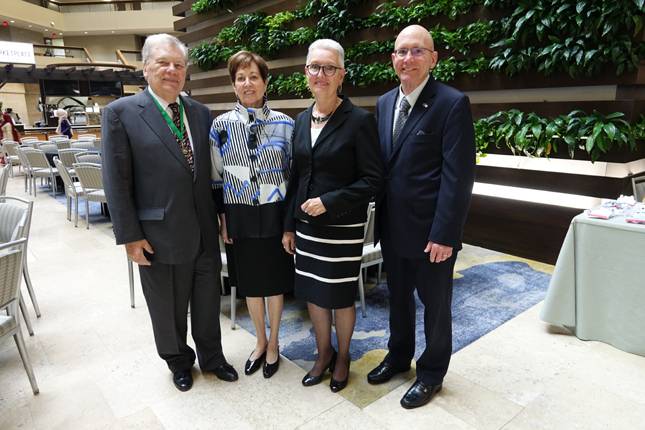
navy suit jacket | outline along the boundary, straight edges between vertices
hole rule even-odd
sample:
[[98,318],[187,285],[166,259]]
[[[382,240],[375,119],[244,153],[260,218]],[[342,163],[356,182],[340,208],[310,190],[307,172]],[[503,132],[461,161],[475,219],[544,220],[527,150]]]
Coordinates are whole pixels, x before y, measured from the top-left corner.
[[189,124],[193,147],[194,174],[191,170],[174,136],[155,105],[148,90],[135,95],[118,99],[103,109],[102,124],[103,180],[117,245],[146,238],[153,248],[155,261],[166,264],[177,264],[186,263],[196,258],[200,249],[220,262],[216,211],[210,180],[211,169],[209,146],[209,136],[211,116],[207,107],[187,97],[181,97]]
[[429,241],[453,247],[456,251],[461,248],[462,233],[470,202],[475,172],[475,150],[473,122],[468,97],[453,88],[440,83],[430,77],[414,106],[397,142],[392,142],[392,131],[398,87],[378,98],[376,110],[381,151],[385,166],[385,182],[382,193],[377,200],[376,215],[376,240],[382,238],[399,255],[406,258],[425,258],[424,249]]

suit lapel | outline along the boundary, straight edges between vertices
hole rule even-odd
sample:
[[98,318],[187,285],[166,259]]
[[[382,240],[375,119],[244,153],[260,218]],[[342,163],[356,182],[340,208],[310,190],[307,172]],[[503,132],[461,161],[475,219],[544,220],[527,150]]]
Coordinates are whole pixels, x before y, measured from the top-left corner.
[[390,158],[392,150],[392,143],[393,133],[392,133],[396,100],[398,93],[398,87],[386,95],[383,101],[384,110],[383,114],[384,116],[384,120],[379,122],[384,125],[384,129],[381,132],[383,137],[381,140],[382,152],[385,156],[385,160]]
[[[314,152],[322,145],[324,145],[326,139],[331,136],[334,131],[344,123],[353,107],[350,101],[345,97],[341,104],[332,115],[332,116],[322,130],[319,136],[313,149]],[[311,112],[308,113],[311,115]]]
[[394,142],[394,146],[389,158],[390,160],[396,155],[411,132],[411,131],[416,129],[416,125],[421,118],[430,110],[433,99],[435,95],[435,89],[434,80],[431,76],[420,94],[412,110],[410,115],[403,128],[396,142]]
[[295,142],[301,142],[302,145],[304,145],[304,149],[308,155],[309,159],[311,159],[312,151],[313,153],[312,146],[310,126],[310,121],[313,105],[305,111],[304,117],[306,120],[304,126],[300,128],[299,132],[299,136],[296,136]]
[[153,101],[151,96],[147,91],[143,91],[140,97],[139,105],[141,108],[140,115],[143,120],[151,130],[159,139],[170,153],[179,162],[190,172],[190,168],[172,132],[164,120]]

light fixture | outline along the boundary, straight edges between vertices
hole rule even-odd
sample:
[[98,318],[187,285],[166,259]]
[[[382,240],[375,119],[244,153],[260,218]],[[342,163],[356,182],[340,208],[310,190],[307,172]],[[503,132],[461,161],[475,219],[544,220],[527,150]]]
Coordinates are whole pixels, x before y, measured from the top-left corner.
[[15,20],[10,20],[10,23],[15,23]]
[[29,28],[32,28],[32,25],[28,25]]
[[87,30],[86,32],[85,30],[84,34],[88,34]]

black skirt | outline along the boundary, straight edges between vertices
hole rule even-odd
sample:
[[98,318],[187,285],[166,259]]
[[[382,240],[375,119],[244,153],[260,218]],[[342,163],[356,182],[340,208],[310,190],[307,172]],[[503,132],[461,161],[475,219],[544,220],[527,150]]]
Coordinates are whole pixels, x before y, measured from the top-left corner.
[[237,287],[241,296],[250,297],[265,297],[283,294],[293,291],[294,273],[294,264],[293,257],[284,251],[280,237],[270,238],[235,238],[232,247],[233,268],[235,275],[233,285]]
[[357,292],[364,237],[364,224],[320,226],[304,222],[296,221],[296,272],[294,290],[297,297],[324,308],[333,309],[346,308],[354,305]]

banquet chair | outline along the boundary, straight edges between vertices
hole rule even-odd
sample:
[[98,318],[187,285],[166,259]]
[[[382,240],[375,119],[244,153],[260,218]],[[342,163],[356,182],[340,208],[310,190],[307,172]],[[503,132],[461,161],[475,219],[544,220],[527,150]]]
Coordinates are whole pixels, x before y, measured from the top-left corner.
[[359,275],[359,294],[361,305],[361,309],[362,317],[366,317],[365,293],[364,288],[363,273],[366,268],[374,265],[378,265],[378,269],[377,282],[380,281],[381,269],[381,265],[383,261],[380,244],[374,245],[374,220],[375,206],[373,202],[370,202],[368,209],[367,220],[365,228],[365,233]]
[[58,139],[60,140],[55,140],[54,143],[59,150],[62,149],[67,149],[71,147],[70,145],[71,145],[70,141],[68,139],[62,140],[64,139]]
[[85,153],[89,150],[78,148],[68,148],[64,149],[58,149],[58,156],[63,165],[66,167],[71,177],[75,177],[75,173],[73,169],[73,164],[77,162],[76,159],[75,154],[81,153]]
[[66,196],[67,220],[71,221],[72,202],[74,202],[74,211],[75,215],[74,222],[74,227],[77,227],[78,221],[78,201],[80,197],[84,197],[84,192],[80,183],[74,181],[70,173],[58,157],[54,157],[54,163],[63,181]]
[[[15,197],[4,196],[0,198],[0,243],[6,243],[18,239],[25,238],[28,245],[33,208],[33,202]],[[22,269],[25,282],[30,297],[37,317],[42,317],[29,274],[27,262],[27,254],[25,254]],[[20,303],[20,307],[22,311],[29,334],[33,336],[33,330],[28,315],[27,308],[21,296]]]
[[10,164],[6,164],[5,166],[0,168],[0,196],[2,196],[6,195],[6,190],[10,174],[11,166]]
[[0,246],[0,311],[7,310],[6,315],[0,312],[0,338],[13,337],[15,342],[32,388],[33,394],[38,394],[39,390],[22,334],[20,322],[18,315],[17,309],[20,298],[20,275],[22,262],[26,247],[26,239],[20,239],[15,241],[9,242]]
[[34,137],[24,137],[20,139],[20,141],[23,145],[26,144],[30,144],[31,147],[31,142],[36,141],[38,141],[38,138]]
[[86,228],[89,229],[89,201],[93,201],[103,203],[107,203],[103,185],[101,167],[99,164],[89,163],[75,163],[73,166],[82,188],[85,197],[86,217]]
[[32,182],[31,177],[31,171],[29,166],[29,162],[25,154],[25,150],[30,150],[33,148],[27,147],[18,147],[17,152],[19,159],[20,163],[23,168],[24,184],[25,192],[31,193]]
[[639,176],[632,177],[632,184],[634,199],[638,202],[645,202],[645,174],[642,174]]
[[52,187],[53,196],[55,197],[57,191],[56,178],[59,174],[58,170],[54,167],[51,166],[45,154],[42,150],[37,149],[23,148],[22,151],[28,163],[34,197],[36,196],[37,191],[36,182],[36,178],[46,178],[50,180]]
[[96,149],[94,145],[93,141],[87,140],[78,140],[80,141],[75,141],[70,143],[70,147],[76,149],[80,148],[83,149],[90,150],[94,150]]
[[80,140],[85,140],[96,139],[97,136],[95,134],[85,133],[84,134],[80,134],[76,137]]
[[76,163],[90,163],[97,164],[101,165],[102,163],[101,157],[99,154],[92,152],[86,152],[84,153],[78,153],[74,155],[75,159],[76,159]]
[[220,273],[220,277],[222,292],[223,296],[225,292],[224,285],[224,278],[229,278],[230,294],[230,309],[231,329],[234,330],[235,328],[236,312],[236,287],[231,282],[231,278],[229,275],[229,267],[224,243],[221,236],[219,236],[219,245],[222,265]]
[[5,159],[7,164],[11,166],[10,174],[13,178],[13,166],[17,165],[20,170],[21,164],[20,158],[18,153],[18,149],[20,146],[17,142],[5,141],[3,144],[3,150],[5,154]]
[[35,149],[39,149],[45,152],[56,151],[58,150],[58,147],[56,143],[42,143]]

